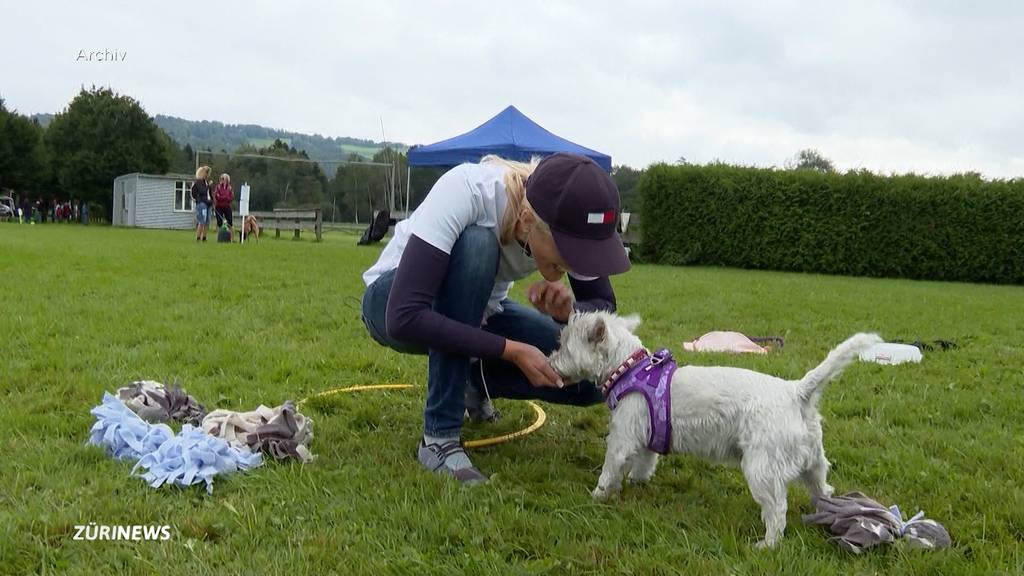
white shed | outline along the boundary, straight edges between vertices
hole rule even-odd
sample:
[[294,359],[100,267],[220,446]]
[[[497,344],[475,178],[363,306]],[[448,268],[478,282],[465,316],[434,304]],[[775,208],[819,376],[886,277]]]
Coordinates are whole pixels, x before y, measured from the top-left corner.
[[153,175],[149,174],[133,173],[116,177],[113,184],[113,225],[149,228],[178,229],[190,229],[195,227],[195,219],[190,192],[194,179],[193,175],[179,174]]

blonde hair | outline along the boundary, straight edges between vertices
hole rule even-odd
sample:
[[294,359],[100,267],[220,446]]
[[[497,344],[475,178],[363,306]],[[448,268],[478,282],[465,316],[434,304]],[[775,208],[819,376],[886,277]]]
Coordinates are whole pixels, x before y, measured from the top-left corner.
[[[506,168],[503,178],[503,182],[507,199],[506,209],[501,222],[499,241],[503,246],[515,240],[515,228],[519,215],[524,207],[531,209],[525,195],[525,183],[540,162],[540,158],[534,157],[528,162],[511,161],[496,155],[487,155],[480,160],[480,164],[489,164],[501,166]],[[548,231],[546,224],[538,217],[536,226],[542,231]]]
[[222,173],[220,176],[221,179],[224,179],[230,186],[230,178],[229,174],[225,173]]
[[203,179],[210,174],[211,168],[208,166],[201,166],[196,169],[195,176],[196,180]]

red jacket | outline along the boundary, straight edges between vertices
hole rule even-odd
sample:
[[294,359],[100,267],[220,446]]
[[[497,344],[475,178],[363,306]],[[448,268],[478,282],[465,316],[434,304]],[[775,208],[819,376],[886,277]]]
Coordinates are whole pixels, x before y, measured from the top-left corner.
[[233,191],[230,184],[219,183],[216,188],[214,198],[216,208],[230,208],[233,200]]

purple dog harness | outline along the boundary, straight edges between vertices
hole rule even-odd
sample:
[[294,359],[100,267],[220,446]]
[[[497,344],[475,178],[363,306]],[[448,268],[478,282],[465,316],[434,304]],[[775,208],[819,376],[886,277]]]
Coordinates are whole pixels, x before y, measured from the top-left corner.
[[635,352],[612,373],[601,387],[609,408],[614,410],[621,398],[629,393],[638,392],[643,395],[648,405],[651,427],[647,447],[651,450],[660,454],[668,454],[671,446],[671,380],[677,366],[668,349],[660,349],[653,355],[642,349]]

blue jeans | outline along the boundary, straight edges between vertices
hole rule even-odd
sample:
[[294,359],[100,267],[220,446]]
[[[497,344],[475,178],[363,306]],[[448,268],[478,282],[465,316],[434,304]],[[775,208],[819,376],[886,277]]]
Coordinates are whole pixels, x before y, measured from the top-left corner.
[[[482,391],[484,380],[491,398],[538,399],[554,403],[586,406],[602,402],[603,398],[599,389],[589,382],[568,385],[562,389],[533,386],[516,365],[499,359],[486,359],[471,368],[470,357],[444,353],[391,338],[386,329],[387,304],[396,271],[392,270],[382,275],[367,288],[362,298],[362,316],[369,333],[377,343],[403,353],[428,354],[427,398],[424,413],[424,431],[427,435],[443,437],[459,436],[465,408],[465,386],[469,383]],[[451,250],[446,276],[435,299],[434,310],[449,318],[478,327],[494,285],[499,256],[498,240],[491,229],[473,226],[466,229]],[[561,325],[533,309],[505,299],[502,305],[505,310],[489,317],[483,329],[510,339],[530,344],[549,355],[557,346]]]
[[204,225],[208,224],[209,218],[209,205],[203,202],[199,202],[195,204],[195,209],[196,219],[197,225]]

